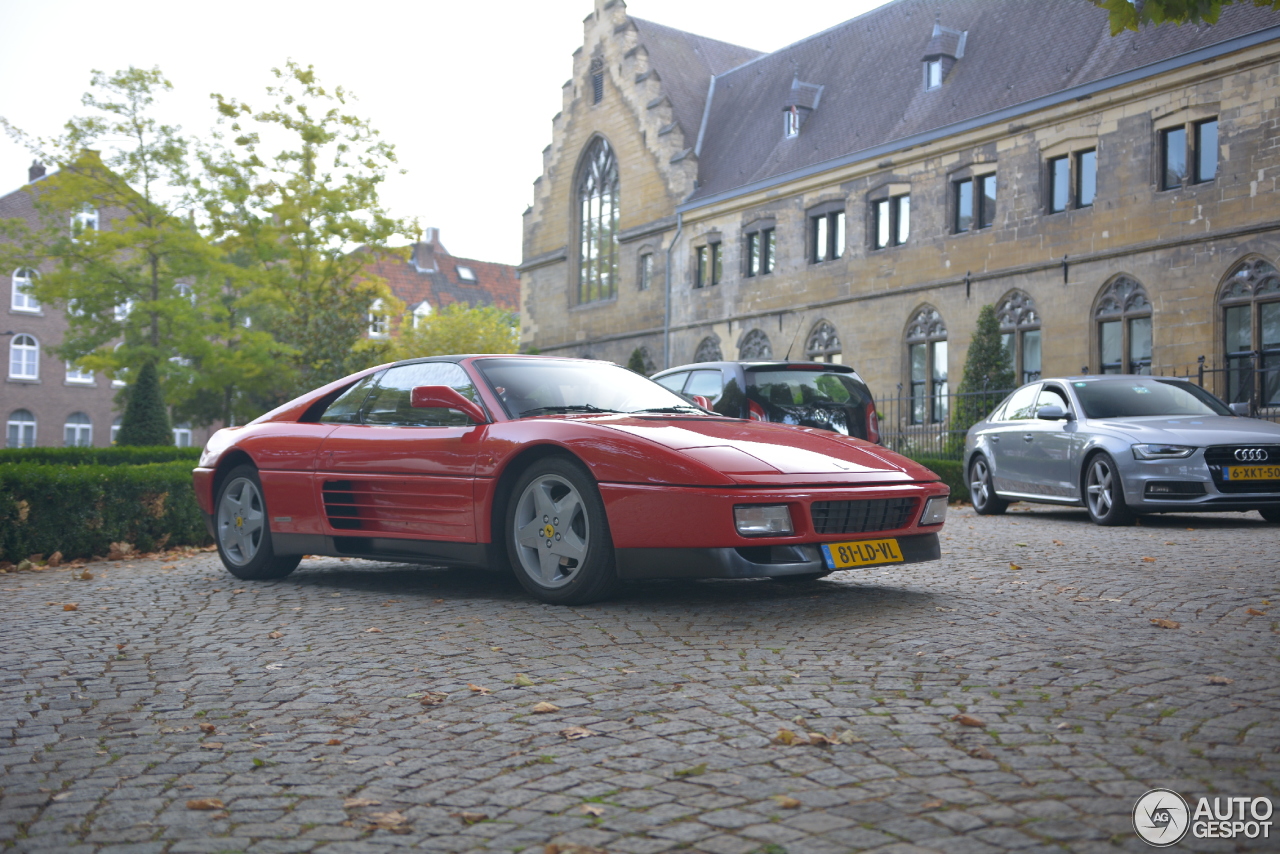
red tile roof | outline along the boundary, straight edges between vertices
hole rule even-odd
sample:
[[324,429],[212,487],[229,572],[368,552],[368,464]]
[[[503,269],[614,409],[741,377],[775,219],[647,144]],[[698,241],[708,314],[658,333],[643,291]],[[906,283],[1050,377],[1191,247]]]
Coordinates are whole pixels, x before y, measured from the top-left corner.
[[[379,252],[363,246],[357,251],[369,254],[371,259],[365,268],[370,274],[384,279],[393,294],[411,310],[425,299],[434,311],[457,302],[464,302],[475,306],[494,305],[516,312],[519,306],[519,281],[515,266],[452,256],[439,241],[439,230],[429,228],[427,240],[393,252]],[[464,277],[468,269],[474,278]]]

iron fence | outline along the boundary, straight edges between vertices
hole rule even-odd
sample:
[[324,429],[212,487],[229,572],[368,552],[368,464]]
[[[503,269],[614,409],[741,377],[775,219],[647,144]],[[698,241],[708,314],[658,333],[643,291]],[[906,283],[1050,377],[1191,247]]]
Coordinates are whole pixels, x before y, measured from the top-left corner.
[[[939,384],[932,388],[918,387],[909,390],[899,383],[895,396],[877,397],[881,441],[886,447],[915,459],[962,459],[965,433],[971,425],[985,418],[1014,388],[1001,388],[959,393]],[[1201,357],[1193,364],[1152,366],[1150,374],[1188,379],[1228,402],[1249,404],[1249,416],[1280,423],[1280,358],[1268,360],[1263,352],[1233,358],[1224,365],[1216,365]]]

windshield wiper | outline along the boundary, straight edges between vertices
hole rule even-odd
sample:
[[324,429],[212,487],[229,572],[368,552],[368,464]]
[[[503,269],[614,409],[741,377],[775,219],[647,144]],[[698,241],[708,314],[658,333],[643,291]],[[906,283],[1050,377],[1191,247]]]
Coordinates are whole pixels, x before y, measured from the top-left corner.
[[541,414],[568,413],[580,412],[595,413],[616,413],[617,410],[599,408],[590,404],[580,404],[576,405],[546,406],[523,410],[518,417]]
[[672,413],[695,412],[705,414],[709,411],[691,404],[685,405],[666,407],[660,407],[646,408],[632,411],[627,414],[652,413]]

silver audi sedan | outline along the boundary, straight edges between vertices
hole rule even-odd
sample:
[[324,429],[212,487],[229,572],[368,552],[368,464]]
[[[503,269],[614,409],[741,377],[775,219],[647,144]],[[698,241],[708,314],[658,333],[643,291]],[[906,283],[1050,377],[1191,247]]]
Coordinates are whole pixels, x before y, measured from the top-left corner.
[[967,432],[964,461],[974,510],[983,515],[1003,513],[1012,500],[1083,506],[1098,525],[1130,524],[1137,513],[1257,510],[1268,522],[1280,522],[1280,424],[1239,416],[1217,398],[1187,380],[1140,375],[1105,375],[1046,379],[1027,384],[1012,393],[986,418]]

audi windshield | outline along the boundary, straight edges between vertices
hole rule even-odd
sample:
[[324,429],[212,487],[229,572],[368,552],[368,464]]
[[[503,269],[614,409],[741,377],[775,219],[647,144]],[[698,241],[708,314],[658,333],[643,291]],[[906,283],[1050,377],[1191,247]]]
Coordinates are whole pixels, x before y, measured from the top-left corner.
[[1109,380],[1085,380],[1073,382],[1074,390],[1086,417],[1097,419],[1110,419],[1140,417],[1227,416],[1234,414],[1216,397],[1191,383],[1184,381],[1152,377]]

